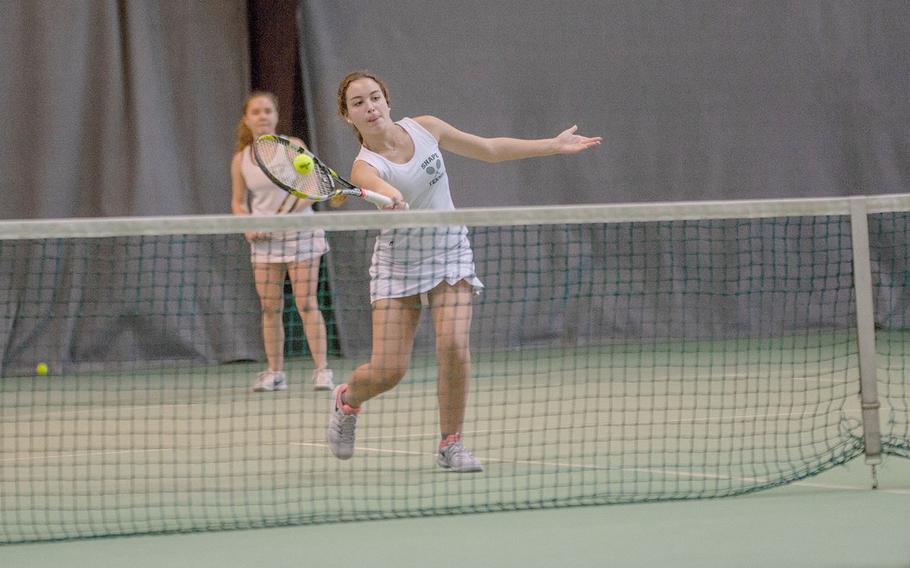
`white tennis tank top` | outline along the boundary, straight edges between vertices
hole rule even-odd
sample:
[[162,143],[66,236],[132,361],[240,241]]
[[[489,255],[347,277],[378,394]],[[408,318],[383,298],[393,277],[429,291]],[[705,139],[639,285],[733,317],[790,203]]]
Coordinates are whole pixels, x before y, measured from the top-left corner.
[[[451,195],[446,169],[438,143],[434,136],[411,118],[404,118],[396,123],[404,129],[413,141],[415,148],[414,155],[407,163],[397,164],[362,146],[356,159],[368,163],[376,169],[380,177],[399,190],[412,209],[453,210],[454,206]],[[440,252],[458,246],[466,246],[467,228],[462,225],[429,229],[405,229],[383,230],[378,237],[376,251],[381,256],[387,254],[394,260],[408,260],[423,259],[434,256]]]

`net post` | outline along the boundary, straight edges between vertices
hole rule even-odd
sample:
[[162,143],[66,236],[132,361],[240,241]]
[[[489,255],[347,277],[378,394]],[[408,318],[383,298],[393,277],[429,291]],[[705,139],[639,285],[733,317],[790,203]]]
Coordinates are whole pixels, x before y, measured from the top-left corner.
[[857,334],[859,361],[865,461],[872,469],[872,489],[878,486],[876,467],[882,462],[881,447],[881,429],[879,413],[880,403],[877,391],[875,330],[867,211],[865,198],[851,198],[850,213],[857,326]]

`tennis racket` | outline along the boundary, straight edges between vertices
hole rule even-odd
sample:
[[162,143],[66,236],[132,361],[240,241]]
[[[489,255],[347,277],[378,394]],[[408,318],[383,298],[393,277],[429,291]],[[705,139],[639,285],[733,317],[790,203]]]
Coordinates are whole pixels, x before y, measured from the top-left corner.
[[[296,197],[313,201],[325,201],[339,195],[358,197],[380,206],[393,205],[393,200],[386,196],[355,186],[340,176],[309,151],[283,136],[267,134],[259,137],[253,144],[253,150],[256,161],[260,168],[271,181],[290,194]],[[293,160],[303,153],[313,159],[313,170],[305,174],[300,173],[294,168]]]

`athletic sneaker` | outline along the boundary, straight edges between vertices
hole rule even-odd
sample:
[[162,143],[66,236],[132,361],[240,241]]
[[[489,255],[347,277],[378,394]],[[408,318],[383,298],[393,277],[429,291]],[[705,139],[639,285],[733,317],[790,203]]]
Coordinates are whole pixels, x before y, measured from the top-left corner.
[[459,435],[448,435],[448,437],[440,442],[437,460],[437,464],[441,467],[450,471],[460,473],[475,472],[479,472],[483,471],[483,466],[464,446]]
[[351,458],[354,451],[355,431],[357,416],[361,408],[354,408],[341,402],[341,396],[348,388],[348,384],[342,384],[334,389],[331,414],[326,434],[326,438],[333,455],[339,459],[345,460]]
[[332,390],[335,386],[333,382],[333,371],[327,368],[315,369],[312,376],[313,390],[320,391]]
[[258,374],[252,390],[255,392],[287,390],[288,386],[285,374],[280,371],[273,371],[267,370]]

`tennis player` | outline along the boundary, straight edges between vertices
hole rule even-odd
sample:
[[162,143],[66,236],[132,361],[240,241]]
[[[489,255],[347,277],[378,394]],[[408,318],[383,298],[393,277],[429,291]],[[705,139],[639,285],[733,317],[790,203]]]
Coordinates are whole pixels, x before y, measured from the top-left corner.
[[[268,369],[258,374],[253,387],[253,392],[286,390],[288,385],[284,369],[284,343],[285,335],[282,315],[285,276],[289,275],[297,308],[303,322],[306,339],[315,364],[312,380],[314,390],[330,390],[334,387],[332,371],[327,367],[327,343],[324,319],[318,307],[317,294],[320,257],[329,250],[323,230],[314,231],[252,232],[244,233],[251,247],[251,260],[261,307],[262,329]],[[272,183],[255,163],[251,143],[262,134],[274,134],[278,120],[277,100],[273,94],[259,91],[251,94],[244,103],[242,117],[237,128],[235,154],[231,163],[232,211],[238,215],[308,214],[312,214],[311,202],[293,197]],[[302,141],[293,139],[303,147]]]
[[[347,382],[336,387],[327,435],[330,450],[339,459],[348,459],[353,455],[357,417],[364,402],[396,386],[408,369],[422,304],[428,303],[435,331],[438,368],[437,387],[441,436],[436,460],[440,467],[455,472],[482,472],[482,464],[463,444],[461,436],[469,387],[470,365],[469,335],[472,316],[472,296],[484,286],[475,273],[473,255],[464,225],[431,229],[383,230],[377,238],[371,264],[372,354],[369,362],[357,368]],[[388,89],[381,79],[367,72],[354,72],[345,77],[338,88],[338,112],[354,129],[362,145],[351,170],[353,183],[393,198],[392,209],[407,204],[413,209],[454,210],[442,149],[470,158],[491,162],[579,152],[601,143],[601,138],[576,135],[574,126],[551,139],[484,138],[460,131],[432,115],[392,121]]]

